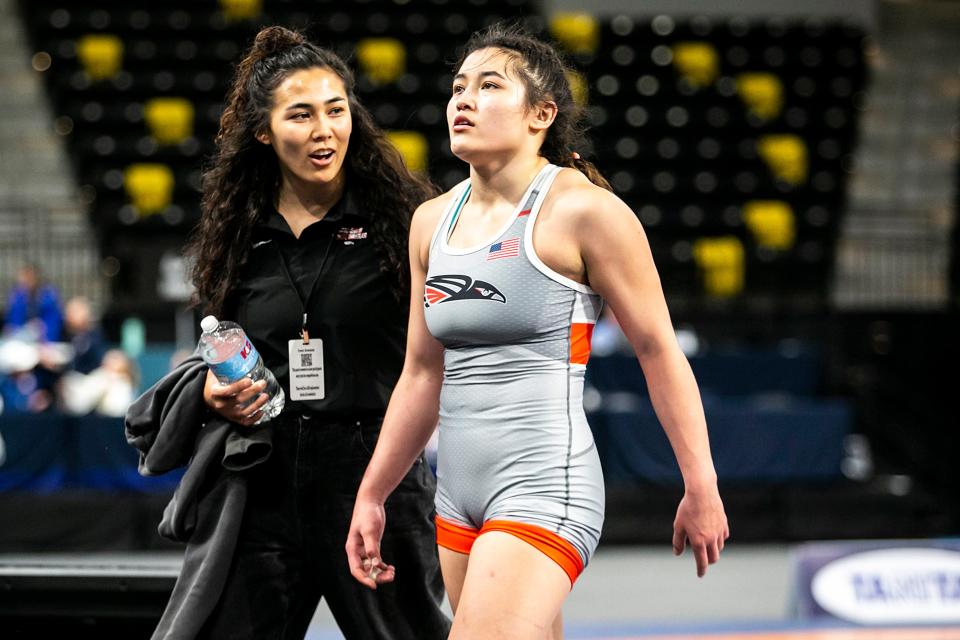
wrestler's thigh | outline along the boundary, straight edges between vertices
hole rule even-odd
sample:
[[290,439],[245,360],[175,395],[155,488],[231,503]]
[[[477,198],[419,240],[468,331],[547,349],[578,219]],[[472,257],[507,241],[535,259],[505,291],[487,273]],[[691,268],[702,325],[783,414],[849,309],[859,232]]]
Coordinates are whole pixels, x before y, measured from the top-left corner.
[[442,574],[446,591],[454,614],[457,610],[470,556],[438,545],[438,550]]
[[451,640],[544,640],[549,637],[571,587],[567,574],[557,563],[531,545],[508,533],[497,531],[490,531],[479,536],[471,549],[468,566],[450,636]]

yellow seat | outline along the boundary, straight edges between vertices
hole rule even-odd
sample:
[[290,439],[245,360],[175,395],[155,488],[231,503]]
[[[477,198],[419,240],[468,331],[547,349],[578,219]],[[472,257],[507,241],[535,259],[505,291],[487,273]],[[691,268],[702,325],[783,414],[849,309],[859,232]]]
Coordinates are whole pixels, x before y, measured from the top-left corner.
[[167,97],[151,99],[147,102],[144,109],[145,120],[153,137],[161,144],[177,144],[193,136],[194,112],[193,104],[188,99]]
[[386,131],[387,138],[400,152],[407,166],[412,171],[427,172],[428,144],[426,139],[420,132],[404,130]]
[[588,85],[582,74],[575,70],[569,70],[566,74],[570,86],[573,99],[576,105],[582,108],[587,106],[589,97]]
[[171,204],[172,200],[174,184],[174,176],[172,171],[167,165],[148,163],[131,164],[124,172],[124,183],[125,189],[133,205],[141,216],[151,215],[162,211]]
[[717,51],[711,44],[704,42],[679,42],[674,44],[672,49],[674,65],[680,74],[696,87],[703,87],[711,85],[719,74],[719,64]]
[[81,37],[77,43],[77,53],[82,66],[92,80],[97,81],[109,79],[115,76],[121,70],[124,48],[121,39],[115,35],[105,34],[90,34]]
[[733,236],[718,237],[697,239],[694,243],[693,252],[694,260],[702,271],[705,289],[709,296],[724,298],[735,296],[742,292],[744,284],[744,250],[741,241]]
[[775,250],[786,250],[793,246],[795,239],[795,215],[789,204],[783,201],[771,200],[748,201],[744,206],[744,218],[747,226],[753,234],[759,246]]
[[363,74],[375,83],[380,84],[387,84],[393,82],[405,72],[406,66],[406,49],[401,41],[391,38],[367,38],[360,41],[357,46],[357,57]]
[[781,80],[775,74],[764,72],[752,72],[739,74],[736,79],[736,87],[740,96],[751,112],[764,120],[771,120],[775,118],[781,113],[783,106],[783,86]]
[[251,20],[258,17],[262,11],[262,0],[219,0],[221,9],[226,17],[233,21]]
[[594,54],[599,46],[600,32],[597,20],[591,14],[579,12],[558,12],[551,18],[549,26],[552,37],[556,40],[568,51],[575,54]]
[[776,178],[794,185],[802,184],[806,181],[808,172],[808,157],[806,145],[800,137],[792,134],[774,134],[761,137],[758,141],[758,150],[760,155],[769,167]]

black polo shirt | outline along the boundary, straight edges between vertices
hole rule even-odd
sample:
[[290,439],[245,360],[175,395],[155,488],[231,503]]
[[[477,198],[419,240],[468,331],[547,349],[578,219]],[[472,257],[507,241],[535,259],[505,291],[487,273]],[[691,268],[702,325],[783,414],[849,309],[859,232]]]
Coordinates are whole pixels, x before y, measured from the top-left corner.
[[[309,225],[297,239],[282,216],[276,211],[253,231],[249,257],[241,272],[240,283],[227,302],[225,317],[241,324],[288,396],[284,411],[329,412],[348,415],[384,412],[402,367],[405,342],[407,311],[392,294],[390,279],[380,271],[371,222],[371,212],[360,209],[356,198],[347,192],[322,220]],[[325,399],[291,402],[288,372],[288,340],[299,339],[304,301],[307,306],[309,336],[323,340],[325,379]],[[285,259],[290,279],[285,274],[281,259]]]

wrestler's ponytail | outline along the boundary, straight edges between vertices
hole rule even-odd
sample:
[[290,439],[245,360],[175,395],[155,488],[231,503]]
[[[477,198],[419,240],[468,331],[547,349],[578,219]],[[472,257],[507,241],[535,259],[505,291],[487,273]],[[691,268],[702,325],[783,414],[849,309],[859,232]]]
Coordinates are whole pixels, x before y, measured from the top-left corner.
[[569,159],[566,163],[562,162],[552,162],[561,166],[568,166],[577,169],[582,173],[594,184],[608,190],[613,190],[610,184],[593,163],[587,160],[582,159],[578,152],[572,152]]
[[557,106],[557,115],[547,132],[539,153],[555,165],[578,169],[594,184],[608,190],[612,190],[608,182],[600,173],[593,163],[580,157],[580,153],[585,147],[585,129],[583,125],[583,110],[574,99],[569,79],[570,69],[554,47],[533,37],[518,26],[499,23],[472,34],[455,68],[460,68],[467,56],[475,51],[488,48],[502,49],[517,59],[514,69],[523,81],[526,90],[528,105],[532,107],[544,101],[553,101]]

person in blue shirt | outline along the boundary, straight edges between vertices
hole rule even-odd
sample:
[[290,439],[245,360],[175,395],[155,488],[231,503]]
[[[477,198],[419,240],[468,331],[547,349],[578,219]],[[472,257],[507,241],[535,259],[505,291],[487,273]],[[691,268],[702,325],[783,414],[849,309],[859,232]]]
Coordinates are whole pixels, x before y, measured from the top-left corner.
[[4,324],[4,334],[27,332],[28,336],[37,342],[55,342],[60,340],[63,322],[63,316],[57,291],[51,284],[42,284],[39,270],[35,265],[27,264],[19,270],[16,283],[9,296]]

